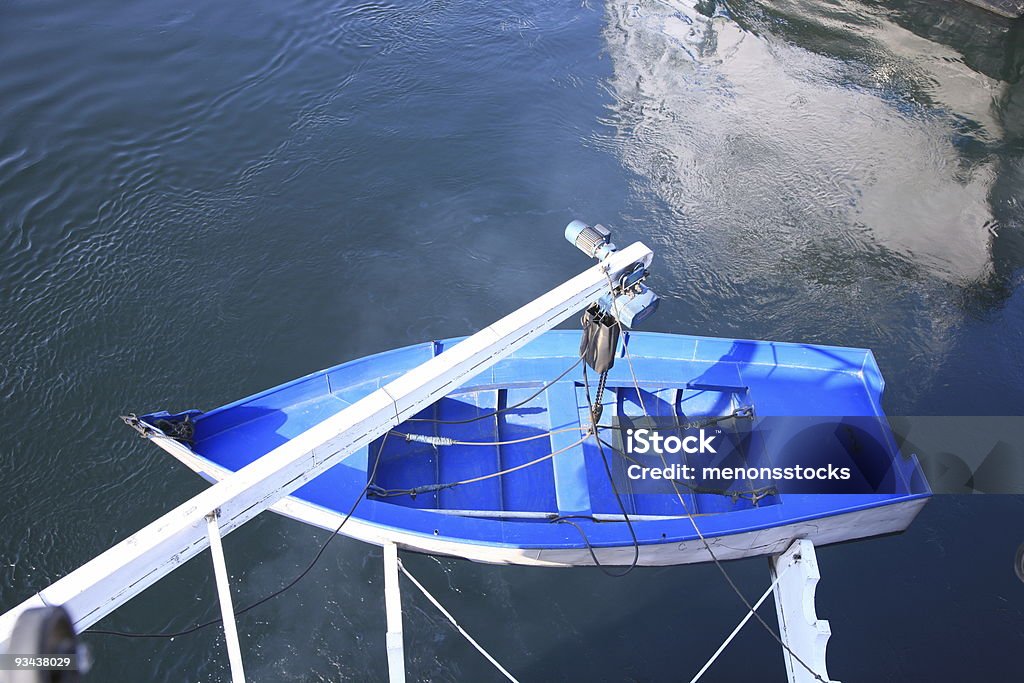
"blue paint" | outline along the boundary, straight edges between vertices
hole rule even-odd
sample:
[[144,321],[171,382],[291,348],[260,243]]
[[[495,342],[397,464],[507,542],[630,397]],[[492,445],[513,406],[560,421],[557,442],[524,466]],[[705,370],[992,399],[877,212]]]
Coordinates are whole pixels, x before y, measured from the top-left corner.
[[[881,376],[870,350],[647,333],[632,333],[629,350],[641,391],[638,397],[628,363],[620,360],[609,374],[603,423],[615,417],[649,415],[695,418],[753,405],[760,421],[776,416],[880,416]],[[518,548],[581,548],[583,544],[575,529],[543,519],[503,519],[435,514],[432,509],[578,514],[620,513],[595,443],[589,441],[549,460],[504,477],[413,496],[367,499],[357,508],[356,517],[371,524],[458,542]],[[416,345],[363,358],[313,374],[203,414],[192,414],[196,429],[194,449],[201,457],[235,471],[460,340],[455,339]],[[385,489],[405,489],[480,476],[527,462],[576,441],[580,434],[572,431],[520,443],[497,446],[434,446],[393,437],[378,440],[298,490],[294,496],[335,511],[346,512],[366,482],[367,470],[381,457],[375,483]],[[926,497],[931,494],[914,458],[902,459],[883,420],[884,462],[863,462],[854,476],[883,483],[882,493],[826,494],[796,490],[768,496],[757,504],[711,493],[684,493],[688,509],[701,514],[697,522],[705,536],[726,536]],[[442,420],[463,420],[518,403],[577,360],[579,334],[575,330],[548,333],[417,415]],[[398,431],[446,436],[462,441],[507,441],[588,423],[586,398],[579,372],[574,372],[534,400],[501,415],[458,426],[408,421]],[[681,542],[697,537],[689,519],[637,520],[634,525],[640,544]],[[673,496],[620,491],[630,515],[678,515],[684,511]],[[580,520],[593,546],[628,546],[633,542],[625,524]],[[784,435],[774,433],[760,437],[750,455],[750,466],[786,464],[790,455],[778,446]],[[627,465],[620,457],[607,451],[612,466],[620,470]],[[152,413],[145,418],[167,417],[166,413]]]

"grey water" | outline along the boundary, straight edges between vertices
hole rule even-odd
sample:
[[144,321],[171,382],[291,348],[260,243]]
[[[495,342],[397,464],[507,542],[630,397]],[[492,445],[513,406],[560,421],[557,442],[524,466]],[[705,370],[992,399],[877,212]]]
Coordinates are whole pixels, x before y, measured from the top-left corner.
[[[621,243],[641,238],[657,251],[651,284],[665,299],[649,330],[873,348],[888,383],[883,406],[892,415],[1021,415],[1024,403],[1024,27],[952,0],[522,2],[258,0],[250,2],[8,0],[0,6],[0,610],[8,609],[205,487],[200,481],[116,421],[126,411],[214,407],[329,365],[418,341],[470,333],[585,267],[586,259],[562,241],[561,228],[574,217],[611,226]],[[1019,680],[1024,630],[1024,586],[1012,572],[1014,551],[1024,540],[1024,498],[1007,496],[937,496],[903,535],[819,549],[818,615],[830,619],[829,674],[845,682]],[[523,680],[688,681],[745,612],[712,565],[639,570],[618,580],[591,569],[560,570],[486,566],[413,555],[405,563],[491,652]],[[340,537],[296,588],[239,619],[246,664],[253,681],[382,680],[386,675],[380,550]],[[220,681],[229,675],[221,634],[210,629],[168,641],[87,637],[96,658],[93,681]],[[306,566],[326,534],[268,513],[225,540],[238,605],[274,590]],[[203,554],[102,622],[106,628],[142,631],[181,628],[217,614],[208,555]],[[403,596],[411,680],[498,681],[497,674],[411,588]],[[749,625],[704,680],[783,680],[782,653],[767,634]],[[764,559],[726,565],[743,591],[753,598],[769,583]]]

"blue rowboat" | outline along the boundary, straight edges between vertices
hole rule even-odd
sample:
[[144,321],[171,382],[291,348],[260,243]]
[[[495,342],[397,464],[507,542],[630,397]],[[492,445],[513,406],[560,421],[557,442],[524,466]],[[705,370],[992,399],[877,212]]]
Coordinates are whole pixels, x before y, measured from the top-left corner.
[[[547,566],[678,564],[782,553],[795,539],[806,538],[818,545],[899,532],[908,527],[931,493],[916,458],[901,456],[880,407],[883,380],[870,350],[650,333],[630,333],[627,359],[611,368],[601,402],[604,446],[592,436],[588,388],[580,361],[579,331],[550,331],[275,504],[271,510],[333,532],[356,501],[360,501],[341,533],[372,543],[394,542],[404,549],[495,563]],[[404,347],[344,363],[207,412],[150,413],[141,420],[177,438],[158,439],[159,445],[209,481],[219,481],[458,342],[452,339]],[[632,478],[647,461],[624,448],[625,425],[638,425],[645,415],[692,429],[704,424],[728,447],[681,456],[694,467],[737,464],[766,473],[759,478],[695,485],[673,475],[674,482]],[[841,484],[783,480],[781,467],[807,461],[848,469],[849,479]]]

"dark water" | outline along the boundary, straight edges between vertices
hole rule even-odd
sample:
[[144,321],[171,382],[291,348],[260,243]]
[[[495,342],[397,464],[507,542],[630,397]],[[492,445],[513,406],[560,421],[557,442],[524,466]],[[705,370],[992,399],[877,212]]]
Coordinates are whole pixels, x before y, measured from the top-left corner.
[[[1024,28],[954,2],[765,2],[509,3],[135,2],[7,2],[0,5],[0,391],[0,609],[12,606],[202,488],[198,480],[115,422],[118,412],[158,408],[209,408],[331,364],[407,343],[471,332],[586,266],[560,230],[574,216],[607,223],[626,241],[641,237],[658,252],[652,286],[666,297],[650,329],[871,347],[887,379],[885,407],[890,414],[1022,414],[1024,371]],[[1024,499],[979,496],[934,499],[906,535],[820,550],[819,614],[831,620],[830,674],[845,681],[1019,680],[1024,630],[1024,586],[1012,574],[1013,552],[1024,539]],[[615,581],[595,571],[498,568],[411,556],[406,563],[495,655],[524,680],[688,680],[744,612],[712,566],[647,569]],[[254,680],[381,679],[386,675],[380,551],[341,538],[301,585],[240,621],[247,667]],[[228,675],[221,636],[212,632],[164,642],[90,638],[99,661],[92,681],[215,681]],[[307,563],[324,534],[268,514],[226,540],[240,602],[273,590]],[[414,680],[493,680],[489,666],[418,596],[405,592],[408,667]],[[207,554],[105,620],[108,627],[139,630],[182,627],[216,612]],[[704,680],[782,679],[781,653],[764,633],[749,627]],[[768,585],[764,560],[728,565],[749,596]]]

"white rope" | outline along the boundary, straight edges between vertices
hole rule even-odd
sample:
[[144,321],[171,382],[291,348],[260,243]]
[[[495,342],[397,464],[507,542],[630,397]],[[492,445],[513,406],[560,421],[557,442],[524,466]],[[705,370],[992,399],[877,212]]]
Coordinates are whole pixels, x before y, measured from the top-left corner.
[[[674,479],[670,479],[678,500],[682,505],[695,532],[723,577],[746,607],[749,604],[715,554],[699,527]],[[773,630],[761,616],[756,614],[757,606],[751,607],[740,626],[752,616],[756,616],[762,626],[781,646],[790,656],[812,675],[814,679],[822,683],[827,683],[826,679],[815,671],[784,642],[780,635]],[[644,417],[649,416],[643,401],[640,386],[632,362],[627,342],[623,339],[623,353],[626,359]],[[612,280],[606,268],[605,275],[609,286],[609,290],[620,332],[625,332],[619,314]],[[667,468],[668,464],[663,453],[658,451],[662,461]],[[731,636],[720,649],[726,646],[733,636]],[[758,604],[766,598],[767,592],[761,599]],[[710,661],[704,668],[710,666]]]
[[[725,580],[745,606],[750,604],[736,586],[718,558],[700,529],[683,496],[675,479],[669,479],[683,508],[692,525],[697,537],[706,549]],[[736,633],[751,616],[757,616],[761,625],[782,648],[786,652],[791,656],[818,681],[825,683],[825,679],[817,672],[812,669],[790,646],[786,645],[782,639],[757,612],[757,604],[746,613],[741,624],[736,629]],[[633,378],[633,385],[637,393],[637,398],[640,402],[640,409],[645,417],[648,417],[647,408],[643,403],[643,397],[640,391],[640,383],[637,379],[637,375],[633,368],[633,359],[630,354],[630,346],[623,339],[623,353],[626,357],[626,361],[630,368],[630,374]],[[611,298],[611,303],[615,310],[615,321],[618,325],[618,331],[625,333],[622,320],[618,314],[618,303],[615,298],[615,285],[611,281],[611,276],[605,268],[604,275],[608,283],[608,291]],[[665,466],[670,466],[663,453],[657,452]],[[711,661],[695,676],[694,681],[711,665]],[[772,588],[758,602],[758,606],[774,588],[776,584],[772,584]],[[722,646],[720,652],[732,639],[731,635]],[[712,661],[719,655],[717,651]]]
[[517,679],[498,662],[457,623],[455,619],[426,589],[418,580],[414,578],[404,566],[400,558],[397,565],[401,571],[423,594],[450,622],[467,640],[472,645],[512,683],[519,683]]
[[711,666],[731,642],[743,627],[767,598],[774,591],[782,577],[795,565],[790,564],[781,574],[779,574],[762,596],[752,607],[720,646],[704,665],[691,680],[690,683],[696,683]]

